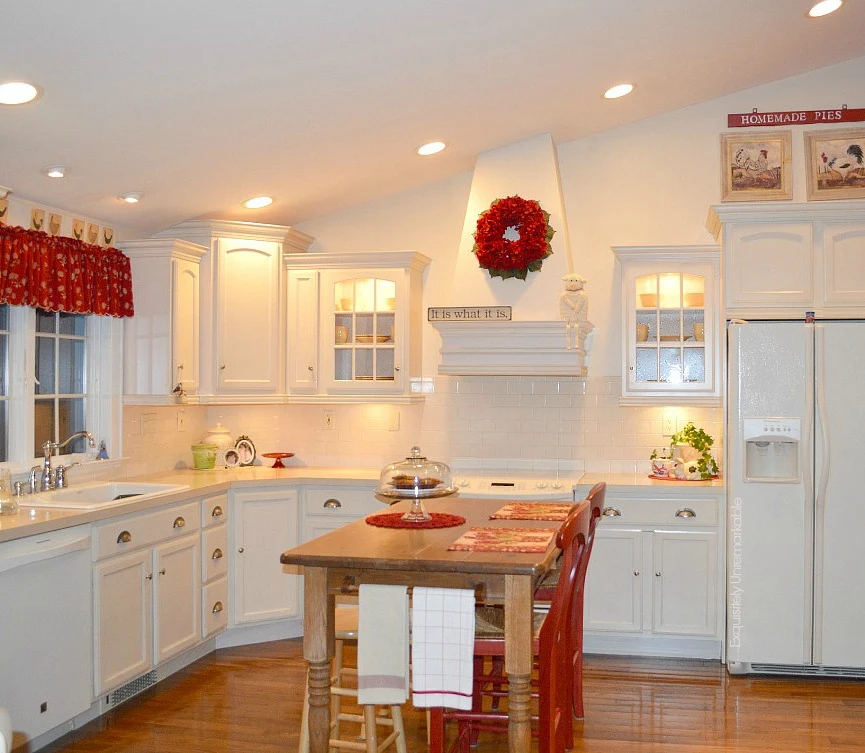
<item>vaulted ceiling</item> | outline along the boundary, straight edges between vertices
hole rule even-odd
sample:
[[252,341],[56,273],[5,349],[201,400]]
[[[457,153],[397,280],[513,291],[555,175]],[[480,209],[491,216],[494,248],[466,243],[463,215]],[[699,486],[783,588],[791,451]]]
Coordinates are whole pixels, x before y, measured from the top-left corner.
[[[809,0],[462,0],[249,0],[148,0],[144,2],[27,0],[0,4],[0,81],[24,78],[42,86],[44,95],[32,105],[0,107],[0,184],[12,187],[16,196],[86,214],[147,234],[189,218],[209,217],[292,224],[470,170],[478,153],[548,131],[558,143],[865,54],[865,2],[849,0],[839,12],[819,20],[805,18]],[[636,83],[636,92],[620,100],[603,100],[604,89],[623,80]],[[449,149],[434,157],[418,158],[414,148],[433,139],[446,141]],[[273,206],[260,211],[243,210],[240,201],[263,193],[275,197]],[[68,177],[51,181],[41,170],[56,163],[68,166]],[[119,202],[118,193],[141,190],[145,199],[135,207]],[[794,106],[839,106],[833,103],[790,103]]]

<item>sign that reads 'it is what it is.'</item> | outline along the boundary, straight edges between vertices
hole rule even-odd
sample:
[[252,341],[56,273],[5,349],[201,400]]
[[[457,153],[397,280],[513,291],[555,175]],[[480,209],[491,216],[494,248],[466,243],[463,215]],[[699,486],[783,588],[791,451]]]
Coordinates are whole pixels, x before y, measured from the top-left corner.
[[512,317],[511,306],[481,306],[479,307],[446,307],[428,308],[428,321],[476,321],[487,321],[491,322],[500,321],[510,321]]

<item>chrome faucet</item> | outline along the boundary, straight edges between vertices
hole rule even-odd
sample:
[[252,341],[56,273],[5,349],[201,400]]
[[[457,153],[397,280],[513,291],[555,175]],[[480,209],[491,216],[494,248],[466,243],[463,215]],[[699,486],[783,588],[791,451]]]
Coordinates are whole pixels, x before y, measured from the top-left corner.
[[[66,439],[59,443],[49,440],[43,443],[42,447],[44,455],[39,484],[40,491],[48,491],[56,487],[62,488],[66,486],[65,466],[54,468],[51,463],[52,453],[58,451],[77,439],[86,437],[89,448],[95,447],[95,441],[91,433],[86,431],[80,431],[73,434]],[[35,486],[32,474],[31,488]]]

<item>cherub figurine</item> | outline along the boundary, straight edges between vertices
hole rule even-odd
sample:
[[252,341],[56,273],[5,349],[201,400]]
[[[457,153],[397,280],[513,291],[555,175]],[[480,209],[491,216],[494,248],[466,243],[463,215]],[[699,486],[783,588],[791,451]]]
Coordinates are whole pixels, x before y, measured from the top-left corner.
[[592,323],[588,321],[588,296],[584,288],[586,281],[580,274],[571,273],[561,277],[565,284],[565,291],[560,298],[560,318],[566,322],[566,349],[584,349],[585,339],[594,327]]

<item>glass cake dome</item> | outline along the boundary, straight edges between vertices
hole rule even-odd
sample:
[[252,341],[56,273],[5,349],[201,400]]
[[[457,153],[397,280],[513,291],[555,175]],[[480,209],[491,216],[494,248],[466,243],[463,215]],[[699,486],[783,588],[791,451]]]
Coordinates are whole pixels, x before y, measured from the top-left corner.
[[376,493],[382,496],[399,499],[426,498],[450,495],[457,492],[449,466],[442,462],[428,460],[421,452],[420,448],[416,446],[411,448],[411,454],[403,460],[387,465],[380,474],[380,483]]

